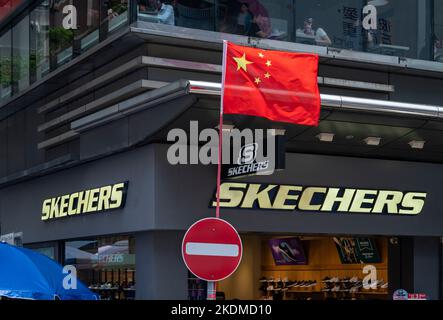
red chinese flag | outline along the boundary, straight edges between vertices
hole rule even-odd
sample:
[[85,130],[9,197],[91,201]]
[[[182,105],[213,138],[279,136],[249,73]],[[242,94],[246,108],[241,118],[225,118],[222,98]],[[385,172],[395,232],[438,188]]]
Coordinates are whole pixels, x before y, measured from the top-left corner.
[[275,121],[314,126],[318,125],[320,110],[320,97],[317,80],[318,68],[318,55],[301,53],[297,53],[266,50],[236,45],[228,42],[225,46],[225,59],[223,103],[223,114],[241,114],[262,117]]

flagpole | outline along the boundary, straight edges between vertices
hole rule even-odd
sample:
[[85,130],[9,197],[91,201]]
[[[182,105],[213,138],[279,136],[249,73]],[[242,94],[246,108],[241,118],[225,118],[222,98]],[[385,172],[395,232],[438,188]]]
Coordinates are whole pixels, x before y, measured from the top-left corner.
[[226,40],[223,40],[223,52],[222,69],[221,96],[220,107],[219,130],[219,138],[218,157],[217,178],[216,189],[217,187],[216,196],[217,200],[216,209],[216,218],[220,218],[220,192],[221,178],[222,156],[223,134],[223,108],[224,88],[226,69],[227,42]]
[[[219,136],[218,159],[217,169],[216,196],[217,200],[216,209],[216,218],[220,218],[220,192],[221,178],[222,156],[223,134],[223,106],[224,88],[226,65],[227,41],[223,40],[222,76],[221,97],[220,106],[219,129]],[[207,300],[216,300],[216,281],[208,281],[207,290]]]

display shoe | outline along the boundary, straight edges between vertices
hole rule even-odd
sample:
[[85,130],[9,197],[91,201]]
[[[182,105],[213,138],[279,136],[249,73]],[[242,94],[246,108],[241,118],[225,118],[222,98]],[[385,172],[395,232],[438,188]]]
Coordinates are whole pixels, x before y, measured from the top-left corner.
[[330,282],[331,278],[326,276],[326,277],[322,279],[322,282],[326,283]]
[[339,292],[341,289],[342,288],[338,285],[335,286],[329,291],[334,292]]
[[355,293],[359,291],[359,287],[355,286],[351,288],[350,288],[349,292],[351,293]]

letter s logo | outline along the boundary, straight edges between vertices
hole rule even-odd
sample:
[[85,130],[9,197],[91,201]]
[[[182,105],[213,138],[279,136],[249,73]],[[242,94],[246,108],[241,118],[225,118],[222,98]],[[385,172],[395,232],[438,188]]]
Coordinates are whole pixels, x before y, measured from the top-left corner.
[[253,144],[248,144],[244,146],[240,149],[239,156],[237,163],[238,165],[247,164],[253,163],[253,162],[256,158],[257,153],[258,145],[257,143],[251,143]]

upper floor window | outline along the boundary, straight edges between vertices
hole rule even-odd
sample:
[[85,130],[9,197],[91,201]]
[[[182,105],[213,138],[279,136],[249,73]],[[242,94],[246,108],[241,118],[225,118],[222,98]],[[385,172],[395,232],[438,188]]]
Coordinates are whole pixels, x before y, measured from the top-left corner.
[[138,21],[153,22],[183,27],[237,34],[252,37],[286,41],[358,51],[419,59],[440,61],[442,37],[443,5],[441,1],[423,0],[257,0],[138,0]]

